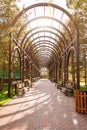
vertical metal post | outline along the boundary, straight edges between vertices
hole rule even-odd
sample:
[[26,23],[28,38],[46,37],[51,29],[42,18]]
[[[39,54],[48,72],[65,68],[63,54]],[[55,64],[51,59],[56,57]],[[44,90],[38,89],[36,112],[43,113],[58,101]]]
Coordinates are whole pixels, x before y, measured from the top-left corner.
[[79,67],[80,63],[79,58],[80,54],[79,49],[80,44],[79,43],[79,32],[77,32],[77,38],[76,51],[76,63],[77,71],[76,69],[77,73],[77,89],[80,89],[80,68]]
[[22,56],[23,60],[22,58],[22,82],[24,82],[24,73],[25,75],[24,70],[24,52],[22,52],[23,55]]
[[58,67],[58,63],[56,63],[56,83],[57,81],[57,75]]
[[72,54],[71,59],[72,57],[71,63],[72,61],[71,65],[72,63],[72,79],[74,83],[75,81],[75,72],[74,59],[74,53],[70,53]]
[[64,84],[66,82],[67,78],[67,62],[66,57],[66,53],[65,51],[64,58]]
[[22,78],[22,74],[21,69],[22,71],[21,66],[21,62],[22,58],[21,57],[21,53],[20,56],[20,81]]
[[12,65],[11,60],[11,47],[12,37],[11,36],[12,34],[10,32],[9,36],[10,40],[9,41],[9,64],[8,77],[8,97],[11,97],[11,63]]
[[24,53],[25,52],[21,51],[21,65],[20,63],[21,71],[21,79],[23,83],[24,81]]
[[32,63],[30,61],[30,74],[31,86],[32,88]]

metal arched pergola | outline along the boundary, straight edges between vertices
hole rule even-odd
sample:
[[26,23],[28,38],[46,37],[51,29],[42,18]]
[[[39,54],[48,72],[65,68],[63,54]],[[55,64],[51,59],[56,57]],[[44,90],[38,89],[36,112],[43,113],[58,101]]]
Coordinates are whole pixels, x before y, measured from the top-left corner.
[[[34,69],[35,73],[41,74],[39,70],[43,67],[47,67],[49,70],[49,75],[55,77],[57,81],[58,80],[58,76],[60,72],[59,70],[61,61],[62,61],[64,68],[64,76],[63,80],[65,81],[68,80],[68,68],[67,70],[70,49],[74,48],[76,61],[75,60],[76,68],[76,77],[77,87],[79,90],[79,76],[79,34],[78,30],[77,25],[71,14],[66,10],[59,6],[51,3],[39,3],[32,5],[25,8],[18,13],[14,19],[13,23],[12,24],[13,31],[10,32],[9,55],[9,89],[11,85],[11,76],[12,68],[11,70],[12,62],[12,49],[16,46],[19,48],[20,52],[20,56],[21,66],[20,64],[21,70],[21,76],[20,76],[22,81],[24,81],[24,77],[25,61],[26,56],[29,62],[27,62],[27,68],[30,64],[33,72]],[[26,15],[27,17],[23,23],[21,21],[21,25],[20,26],[19,21]],[[73,28],[70,28],[69,24],[71,24]],[[18,25],[18,29],[16,28]],[[53,71],[53,76],[52,74]]]

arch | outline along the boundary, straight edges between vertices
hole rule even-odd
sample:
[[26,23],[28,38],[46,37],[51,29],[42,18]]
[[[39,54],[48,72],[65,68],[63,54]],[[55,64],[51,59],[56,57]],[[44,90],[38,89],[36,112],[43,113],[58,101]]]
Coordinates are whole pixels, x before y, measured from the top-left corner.
[[[54,27],[50,26],[44,26],[44,28],[48,28],[54,30],[58,32],[64,40],[67,45],[68,42],[64,34],[59,30]],[[24,36],[21,42],[23,44],[25,39],[29,33],[30,33],[35,30],[43,28],[43,26],[38,26],[40,27],[36,27],[27,32]]]
[[[19,62],[19,77],[17,78],[21,79],[21,56],[20,49],[16,46],[15,46],[12,51],[11,56],[12,54],[12,72],[11,70],[12,75],[11,73],[11,79],[12,77],[14,81],[16,79],[15,74],[15,66],[13,65],[14,63],[14,59],[17,60],[18,64]],[[18,57],[15,57],[15,53],[17,50]],[[19,58],[19,60],[17,59],[14,58]]]
[[[67,79],[73,81],[73,82],[77,82],[76,79],[76,63],[75,65],[76,59],[75,61],[76,57],[76,52],[75,47],[71,47],[68,51],[67,58]],[[71,58],[71,62],[70,60]],[[69,66],[69,64],[70,64],[70,65]],[[70,68],[69,69],[69,67],[70,67]],[[69,72],[70,71],[72,72]]]
[[46,19],[53,20],[60,24],[64,27],[68,34],[71,40],[72,40],[72,36],[70,31],[65,24],[58,20],[58,19],[51,17],[45,16],[41,16],[43,17],[37,17],[31,20],[23,26],[22,30],[21,28],[17,36],[17,38],[18,38],[21,32],[24,28],[25,27],[29,24],[28,23],[30,24],[31,22],[42,19]]
[[[46,43],[51,46],[55,48],[56,51],[57,49],[57,53],[59,49],[58,46],[51,41],[45,40],[45,43],[44,42],[44,40],[39,40],[41,41],[37,41],[32,45],[30,46],[30,50],[31,49],[37,46],[41,44],[42,43],[43,43],[46,44]],[[29,51],[29,50],[28,49],[28,51]],[[36,46],[35,46],[35,45],[36,45]]]
[[[30,45],[36,40],[40,38],[44,38],[44,36],[40,36],[34,39],[29,43]],[[45,36],[45,38],[49,38],[53,40],[57,43],[59,43],[57,40],[49,36]],[[58,50],[60,51],[60,54],[62,52],[60,48],[58,46]],[[28,42],[29,39],[26,39],[28,40],[24,43]],[[28,46],[29,46],[29,45],[28,44]],[[25,47],[24,46],[24,48],[25,48]]]
[[[12,27],[15,26],[19,18],[28,11],[30,11],[30,9],[34,9],[34,11],[36,11],[36,8],[39,7],[44,7],[44,15],[38,16],[34,15],[36,16],[34,18],[30,18],[28,22],[22,24],[24,25],[20,28],[20,29],[17,34],[17,41],[20,42],[20,45],[27,54],[28,55],[30,56],[30,50],[32,53],[32,61],[31,59],[32,63],[34,58],[34,64],[37,64],[38,62],[38,68],[42,66],[39,66],[39,65],[44,58],[46,56],[48,60],[45,60],[43,66],[45,63],[46,67],[47,65],[49,66],[49,70],[51,70],[51,68],[54,68],[56,63],[59,61],[56,61],[62,59],[62,56],[64,59],[65,54],[68,53],[69,53],[67,57],[69,57],[69,56],[72,51],[69,51],[69,48],[73,47],[71,46],[75,47],[76,53],[76,63],[77,71],[76,69],[77,75],[77,85],[79,89],[79,34],[77,25],[71,14],[67,11],[61,7],[57,5],[50,3],[40,3],[32,5],[28,7],[27,7],[18,13],[18,14],[15,18],[12,24]],[[42,27],[42,30],[37,30],[40,29],[41,25],[39,26],[36,25],[36,27],[30,28],[28,29],[30,30],[25,33],[24,33],[22,38],[20,40],[20,33],[21,35],[23,30],[24,32],[24,28],[28,26],[28,24],[30,24],[39,20],[41,19],[42,20],[46,19],[50,21],[55,21],[55,23],[63,28],[64,29],[58,28],[57,28],[52,25],[52,28],[51,25],[45,25]],[[66,23],[61,20],[63,19],[59,19],[52,14],[53,15],[46,16],[45,13],[45,9],[46,7],[50,7],[54,9],[52,10],[59,10],[62,12],[62,16],[64,13],[69,19],[72,23],[73,27],[72,31],[69,27],[67,23],[67,26]],[[40,44],[45,43],[46,41],[48,45],[47,46],[45,45],[47,48],[49,47],[49,49],[46,50],[46,53],[48,53],[48,55],[45,54],[43,50],[41,50],[41,46],[39,46]],[[75,37],[76,43],[77,44],[73,44],[73,41]],[[40,35],[42,31],[45,34],[41,36],[39,36]],[[46,31],[47,27],[52,30],[47,30]],[[52,64],[53,67],[50,67],[49,64]],[[73,35],[73,32],[77,33],[75,34],[77,35]],[[38,34],[39,35],[34,37],[37,33]],[[53,34],[56,37],[52,37]],[[45,29],[43,29],[44,26]],[[47,34],[50,33],[50,35]],[[32,49],[32,50],[29,49],[33,48]],[[37,12],[33,12],[35,13]],[[55,32],[56,30],[56,34]],[[65,34],[66,32],[66,36]],[[48,46],[49,45],[51,46]]]
[[[65,48],[65,44],[61,37],[57,34],[53,32],[45,30],[46,31],[42,30],[37,32],[36,32],[30,35],[27,39],[28,40],[29,39],[36,34],[42,32],[46,33],[46,32],[51,34],[49,35],[53,34],[60,39],[60,40],[63,44]],[[45,34],[44,37],[45,39]],[[22,44],[22,46],[23,46],[23,45]]]

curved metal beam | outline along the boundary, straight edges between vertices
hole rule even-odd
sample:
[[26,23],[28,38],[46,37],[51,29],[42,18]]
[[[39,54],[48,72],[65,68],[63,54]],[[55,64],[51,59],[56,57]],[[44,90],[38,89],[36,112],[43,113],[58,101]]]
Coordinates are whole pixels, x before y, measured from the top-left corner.
[[[52,29],[56,31],[58,32],[56,33],[59,33],[62,37],[67,45],[68,45],[68,42],[64,34],[59,30],[54,27],[50,26],[44,26],[45,29],[46,28]],[[43,26],[39,26],[37,27],[36,27],[27,32],[24,36],[21,42],[22,45],[30,32],[31,34],[33,30],[34,31],[40,28],[40,29],[43,28]]]
[[39,53],[36,57],[36,60],[38,57],[40,61],[41,57],[40,59],[41,54],[44,58],[45,55],[47,60],[47,57],[49,59],[56,60],[56,58],[52,57],[53,56],[49,53],[47,54],[41,53],[43,54]]
[[[48,48],[48,49],[44,51],[48,54],[49,53],[54,56],[57,57],[59,55],[55,55],[57,54],[53,51],[50,51],[50,48]],[[43,52],[45,54],[43,50],[39,50],[41,49],[39,47],[38,54],[36,50],[33,54],[35,57],[36,53],[37,55],[41,52],[42,53]]]
[[42,19],[47,19],[52,20],[58,23],[59,24],[61,24],[65,29],[69,35],[69,36],[72,42],[72,35],[68,27],[63,23],[59,20],[53,17],[45,16],[40,16],[35,18],[34,18],[29,21],[24,25],[22,29],[20,29],[19,34],[18,32],[17,38],[19,38],[19,36],[22,30],[29,24],[34,21]]
[[57,5],[50,3],[39,3],[32,5],[25,8],[21,11],[19,13],[15,18],[12,24],[12,26],[14,26],[19,18],[26,12],[31,9],[33,8],[40,7],[44,6],[45,8],[45,6],[50,7],[56,8],[57,9],[63,12],[64,12],[74,23],[73,18],[69,12],[63,8]]
[[[32,50],[32,48],[36,47],[42,43],[43,44],[43,43],[46,44],[46,43],[54,47],[57,50],[58,53],[58,50],[59,50],[58,46],[52,42],[48,40],[45,40],[45,41],[44,40],[41,40],[41,41],[37,41],[34,44],[29,47]],[[45,42],[45,43],[44,43]],[[36,46],[35,46],[36,45]]]
[[[41,37],[38,37],[34,39],[29,43],[31,47],[31,45],[35,40],[36,40],[40,38],[44,38],[44,36],[39,36]],[[57,45],[59,42],[57,40],[49,36],[45,36],[45,38],[48,38],[54,40],[56,43]],[[62,50],[59,48],[58,48],[61,54]],[[26,46],[26,43],[27,43],[29,39],[27,39],[27,40],[25,43]],[[27,49],[25,47],[23,48]],[[44,39],[44,41],[45,41],[45,40]],[[28,46],[29,46],[29,45],[28,44]],[[63,48],[62,47],[62,49],[63,49]]]
[[[46,46],[48,45],[45,46],[44,44],[40,46],[39,45],[41,44],[37,45],[37,47],[33,48],[32,47],[32,51],[36,51],[38,48],[42,49],[44,47],[49,48],[57,54],[58,54],[57,50],[51,46]],[[43,51],[45,50],[44,48]]]
[[[47,50],[44,50],[46,51],[51,52],[53,56],[57,57],[59,55],[49,47],[48,46]],[[43,49],[42,51],[39,47],[37,51],[35,48],[33,55],[36,56],[36,53],[38,56],[39,51],[44,52],[44,51]]]
[[[53,34],[60,39],[64,46],[65,48],[65,44],[61,37],[57,34],[51,31],[43,30],[39,31],[38,31],[30,35],[28,38],[29,39],[36,34],[38,34],[42,32],[44,33],[47,32],[48,33]],[[60,45],[62,46],[62,44]],[[62,48],[64,47],[60,47]],[[44,36],[45,38],[45,35]],[[47,35],[46,34],[46,36],[47,36]]]

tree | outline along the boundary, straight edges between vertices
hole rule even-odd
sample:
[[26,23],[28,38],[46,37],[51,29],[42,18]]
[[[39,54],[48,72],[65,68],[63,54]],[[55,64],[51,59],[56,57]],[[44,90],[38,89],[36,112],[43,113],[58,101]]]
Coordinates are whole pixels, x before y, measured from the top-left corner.
[[0,84],[0,89],[2,90],[4,85],[5,73],[7,73],[8,65],[9,61],[8,57],[9,59],[9,45],[8,47],[9,43],[9,34],[11,27],[10,29],[12,21],[19,9],[18,8],[15,2],[15,0],[0,0],[0,6],[1,4],[0,11],[0,63],[1,77],[0,76],[2,84]]
[[[68,7],[73,15],[73,17],[77,20],[75,21],[79,24],[78,25],[80,36],[80,70],[81,76],[83,75],[85,82],[85,86],[87,81],[86,77],[87,73],[87,66],[86,68],[87,61],[87,52],[86,54],[87,50],[87,0],[66,0],[67,4]],[[84,69],[84,74],[83,72]]]

